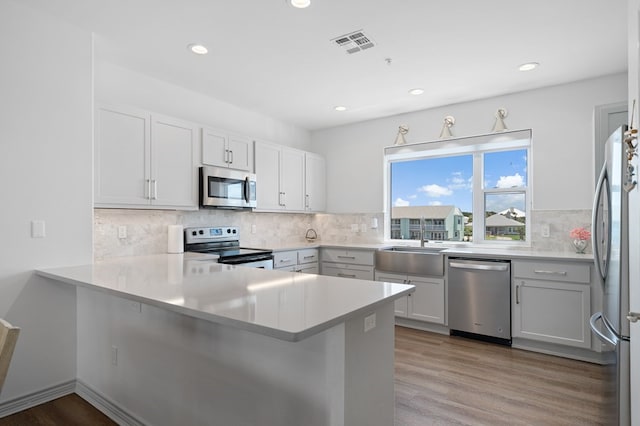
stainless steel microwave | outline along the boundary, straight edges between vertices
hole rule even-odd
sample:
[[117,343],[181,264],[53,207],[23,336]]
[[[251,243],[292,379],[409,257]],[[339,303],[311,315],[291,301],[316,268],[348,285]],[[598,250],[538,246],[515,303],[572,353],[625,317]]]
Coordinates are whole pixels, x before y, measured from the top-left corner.
[[256,197],[256,175],[248,172],[215,167],[204,166],[199,168],[200,180],[200,207],[217,208],[238,209],[255,208],[257,204]]

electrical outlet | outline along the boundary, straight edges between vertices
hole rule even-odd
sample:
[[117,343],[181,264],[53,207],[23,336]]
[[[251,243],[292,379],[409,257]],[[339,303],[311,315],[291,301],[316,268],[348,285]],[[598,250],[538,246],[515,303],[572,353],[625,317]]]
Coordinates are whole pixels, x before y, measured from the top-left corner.
[[541,230],[541,236],[547,238],[550,236],[550,230],[549,225],[542,225]]
[[252,224],[251,227],[251,234],[256,234],[257,230],[257,228],[255,224]]
[[117,366],[118,358],[118,349],[116,346],[112,346],[111,349],[111,362],[113,366]]
[[367,232],[367,225],[363,223],[363,224],[360,225],[360,232],[365,233]]
[[351,231],[354,232],[358,232],[359,230],[358,224],[351,224]]
[[127,227],[123,225],[118,227],[118,237],[119,239],[123,239],[127,238]]
[[376,327],[376,314],[374,313],[364,318],[364,332],[367,332]]
[[31,225],[31,234],[32,238],[44,238],[46,235],[45,225],[45,221],[43,220],[32,220]]

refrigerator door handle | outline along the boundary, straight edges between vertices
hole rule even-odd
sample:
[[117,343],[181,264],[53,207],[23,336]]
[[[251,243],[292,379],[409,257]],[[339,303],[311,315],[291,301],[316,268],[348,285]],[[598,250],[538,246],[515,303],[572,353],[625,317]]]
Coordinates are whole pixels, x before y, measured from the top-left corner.
[[[590,321],[590,326],[592,331],[603,341],[609,343],[614,346],[617,346],[619,340],[613,331],[603,319],[603,312],[597,312],[591,316]],[[603,333],[597,328],[596,323],[599,319],[612,337],[607,336]]]
[[602,257],[606,253],[600,253],[600,246],[598,241],[600,237],[599,232],[599,227],[597,222],[602,189],[607,189],[603,187],[606,179],[607,172],[605,163],[603,166],[596,185],[594,201],[592,212],[592,247],[594,254],[594,261],[596,272],[602,279],[606,279],[606,271],[603,270],[601,266]]

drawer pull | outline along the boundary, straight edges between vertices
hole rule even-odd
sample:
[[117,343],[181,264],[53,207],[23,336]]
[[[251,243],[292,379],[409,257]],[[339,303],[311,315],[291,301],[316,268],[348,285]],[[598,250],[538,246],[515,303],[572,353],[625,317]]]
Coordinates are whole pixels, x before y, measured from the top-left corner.
[[516,295],[515,293],[516,299],[516,304],[519,304],[520,303],[519,298],[519,287],[521,286],[517,285],[516,286],[515,291]]
[[355,256],[339,256],[341,255],[337,256],[338,258],[345,259],[350,259],[354,260],[356,259]]
[[534,270],[535,275],[536,274],[553,275],[557,275],[566,276],[568,272],[564,271],[560,271],[540,270]]
[[315,255],[311,255],[307,256],[304,256],[303,259],[310,259],[315,258]]
[[291,262],[292,260],[293,259],[288,259],[288,258],[286,259],[280,259],[280,261],[278,262],[282,263]]
[[356,275],[347,274],[339,273],[336,275],[340,277],[351,278],[356,278]]

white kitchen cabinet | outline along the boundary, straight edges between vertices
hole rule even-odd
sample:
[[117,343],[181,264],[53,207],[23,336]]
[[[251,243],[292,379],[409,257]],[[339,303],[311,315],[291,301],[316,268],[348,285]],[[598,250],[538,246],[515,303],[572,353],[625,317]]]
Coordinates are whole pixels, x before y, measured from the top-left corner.
[[445,324],[445,280],[441,278],[413,276],[404,274],[388,273],[380,271],[375,271],[375,281],[410,284],[415,286],[415,291],[407,296],[397,299],[395,303],[395,316],[404,317],[416,320],[441,324]]
[[257,211],[284,211],[301,212],[305,210],[305,195],[304,191],[305,171],[305,153],[302,151],[266,142],[255,141],[255,171],[257,178]]
[[374,280],[374,250],[358,249],[322,248],[321,253],[322,264],[321,271],[322,275],[369,280]]
[[95,118],[95,206],[102,207],[160,208],[194,210],[198,208],[196,165],[197,127],[191,123],[131,108],[104,106],[97,107]]
[[512,334],[514,338],[522,338],[583,348],[591,348],[591,334],[589,323],[591,312],[591,292],[590,265],[584,263],[558,262],[512,261]]
[[322,212],[326,210],[326,168],[325,159],[319,155],[307,152],[305,155],[305,210],[309,212]]
[[252,171],[253,159],[253,142],[247,137],[231,134],[223,131],[210,128],[202,128],[202,164],[248,171]]
[[316,274],[319,274],[318,259],[319,261],[318,249],[309,249],[293,250],[278,252],[274,252],[274,269],[296,272]]

